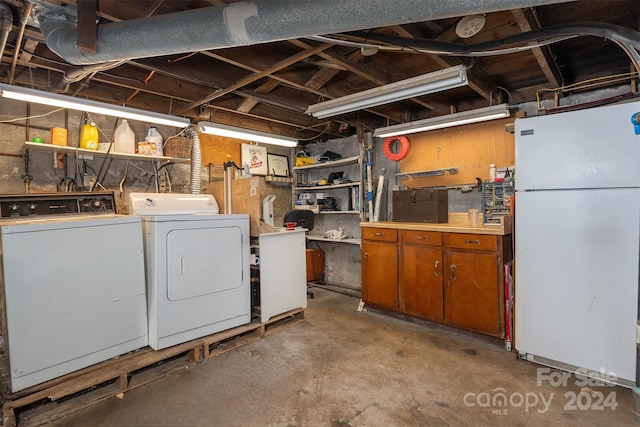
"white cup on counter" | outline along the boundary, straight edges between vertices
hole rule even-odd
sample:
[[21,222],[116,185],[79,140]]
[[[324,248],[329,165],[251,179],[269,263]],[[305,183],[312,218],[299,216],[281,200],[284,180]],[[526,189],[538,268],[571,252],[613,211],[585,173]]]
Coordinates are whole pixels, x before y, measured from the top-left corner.
[[477,209],[469,209],[468,211],[469,219],[469,223],[471,227],[475,227],[478,226],[479,214],[479,210]]

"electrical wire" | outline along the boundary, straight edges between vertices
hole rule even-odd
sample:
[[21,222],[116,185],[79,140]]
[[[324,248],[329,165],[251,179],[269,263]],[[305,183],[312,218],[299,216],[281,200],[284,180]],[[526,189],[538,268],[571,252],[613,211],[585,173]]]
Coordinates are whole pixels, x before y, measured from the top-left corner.
[[510,91],[505,88],[501,86],[496,86],[497,89],[504,91],[507,95],[508,99],[508,103],[509,105],[513,105],[512,101],[512,97]]
[[326,133],[329,129],[331,124],[331,122],[327,122],[326,127],[323,131],[312,137],[303,139],[297,138],[300,141],[307,141],[315,139],[321,136]]
[[[357,45],[362,48],[378,48],[382,51],[395,52],[419,53],[450,56],[462,56],[477,57],[502,55],[521,52],[537,47],[541,47],[562,41],[577,37],[577,35],[568,35],[566,36],[556,37],[538,41],[539,42],[531,42],[527,45],[483,51],[479,50],[470,50],[466,51],[451,49],[450,45],[459,46],[467,46],[459,44],[430,40],[428,42],[432,43],[432,47],[420,47],[404,43],[400,43],[399,40],[418,40],[416,39],[404,39],[400,37],[388,36],[390,45],[373,45],[348,41],[326,36],[313,36],[307,38],[326,43],[348,46]],[[392,37],[394,41],[390,41]]]
[[127,178],[128,168],[130,162],[127,160],[125,165],[125,169],[123,175],[123,177],[119,184],[119,198],[124,201],[124,184]]
[[37,115],[33,115],[25,117],[13,119],[5,120],[0,120],[0,123],[9,123],[24,120],[31,120],[29,119],[44,117],[62,110],[65,110],[65,108],[59,108],[43,114]]
[[[407,38],[384,34],[368,32],[356,32],[348,33],[342,37],[351,36],[366,40],[372,40],[390,45],[379,47],[384,50],[404,51],[408,46],[424,53],[454,56],[491,56],[512,53],[563,41],[582,36],[594,36],[606,39],[618,45],[630,57],[636,68],[640,67],[636,59],[640,60],[640,56],[634,50],[640,50],[640,33],[629,28],[607,23],[577,23],[551,26],[543,29],[535,30],[504,38],[480,43],[466,45],[461,43],[446,42],[435,40]],[[310,37],[320,41],[353,46],[354,42],[324,36],[320,37]],[[372,45],[360,44],[359,47],[377,47]]]

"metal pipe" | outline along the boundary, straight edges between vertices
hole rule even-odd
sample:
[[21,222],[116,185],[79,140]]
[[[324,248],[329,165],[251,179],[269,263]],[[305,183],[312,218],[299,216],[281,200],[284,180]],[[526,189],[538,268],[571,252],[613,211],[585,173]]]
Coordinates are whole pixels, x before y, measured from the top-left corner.
[[24,155],[24,172],[22,176],[25,186],[25,194],[28,194],[30,190],[30,182],[34,179],[32,178],[34,177],[29,174],[29,161],[30,157],[29,154],[29,150],[25,150]]
[[68,7],[63,8],[38,0],[36,15],[49,48],[71,64],[81,65],[198,51],[251,45],[288,39],[359,30],[369,28],[403,24],[455,17],[470,14],[477,14],[566,2],[574,0],[459,0],[455,2],[414,0],[405,0],[401,2],[384,0],[317,0],[313,2],[294,0],[280,0],[276,2],[267,0],[243,1],[226,5],[187,10],[179,12],[98,25],[97,52],[83,51],[77,47],[76,17],[70,12]]
[[232,201],[232,184],[234,169],[230,166],[225,169],[225,214],[233,214]]
[[4,2],[0,2],[0,62],[2,58],[10,30],[11,32],[13,21],[13,16],[11,8]]
[[23,13],[21,17],[21,23],[19,33],[16,40],[15,44],[15,48],[12,62],[11,67],[9,82],[11,84],[13,84],[17,62],[27,22],[30,14],[34,6],[34,3],[27,3],[23,9]]

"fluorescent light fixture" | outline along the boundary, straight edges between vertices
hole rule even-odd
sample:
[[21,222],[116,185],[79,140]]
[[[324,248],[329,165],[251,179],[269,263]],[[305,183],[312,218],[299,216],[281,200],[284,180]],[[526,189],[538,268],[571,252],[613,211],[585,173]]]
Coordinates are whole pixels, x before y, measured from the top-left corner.
[[145,111],[127,107],[115,105],[79,98],[26,88],[9,85],[0,83],[0,95],[5,98],[69,109],[117,117],[161,125],[184,128],[190,125],[190,119],[158,113]]
[[415,121],[377,129],[374,132],[374,137],[379,137],[383,138],[401,135],[405,135],[415,133],[444,128],[508,117],[510,116],[508,103],[461,112],[422,120]]
[[320,119],[341,114],[414,97],[458,87],[468,85],[467,72],[466,67],[460,65],[392,83],[361,92],[308,106],[306,113]]
[[256,142],[260,142],[275,145],[290,147],[295,147],[298,143],[297,139],[285,137],[273,134],[226,125],[210,122],[199,122],[198,127],[200,132],[215,135],[239,139]]

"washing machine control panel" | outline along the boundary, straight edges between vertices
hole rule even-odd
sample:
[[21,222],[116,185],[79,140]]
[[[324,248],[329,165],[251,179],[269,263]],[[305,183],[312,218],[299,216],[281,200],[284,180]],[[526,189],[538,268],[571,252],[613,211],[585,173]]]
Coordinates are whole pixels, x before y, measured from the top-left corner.
[[66,215],[93,214],[91,215],[104,214],[116,214],[116,208],[115,198],[113,192],[94,192],[90,193],[40,193],[5,195],[0,195],[0,218],[9,218]]

